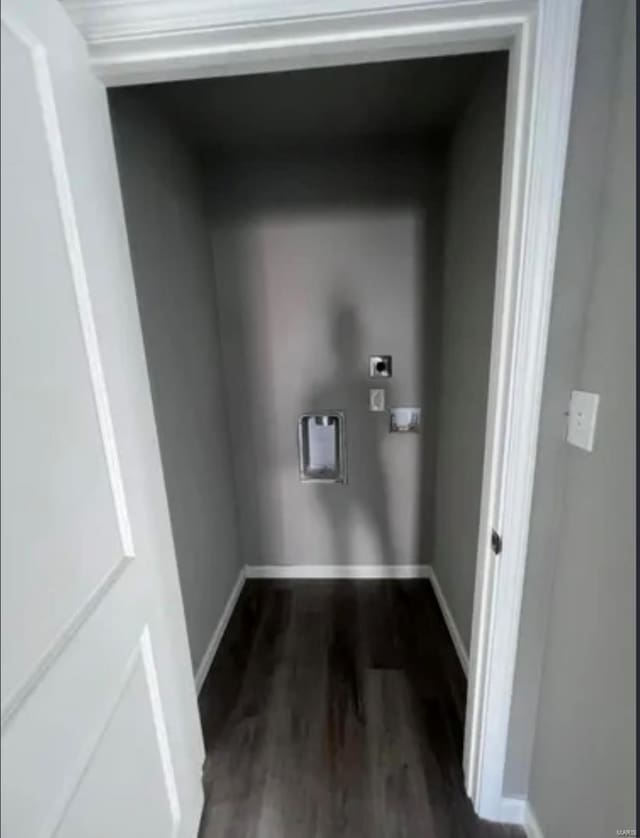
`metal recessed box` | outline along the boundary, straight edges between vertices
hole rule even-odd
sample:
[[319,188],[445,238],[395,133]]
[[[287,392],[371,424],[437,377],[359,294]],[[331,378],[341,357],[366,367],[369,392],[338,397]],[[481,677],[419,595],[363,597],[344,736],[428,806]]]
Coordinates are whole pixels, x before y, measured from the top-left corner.
[[346,454],[345,419],[343,411],[325,411],[305,414],[299,418],[298,427],[299,476],[302,482],[346,483]]
[[419,432],[421,419],[421,409],[417,407],[392,407],[389,412],[390,414],[390,424],[389,429],[391,433],[415,433]]
[[390,355],[373,355],[369,357],[369,378],[390,378],[392,374],[392,359]]

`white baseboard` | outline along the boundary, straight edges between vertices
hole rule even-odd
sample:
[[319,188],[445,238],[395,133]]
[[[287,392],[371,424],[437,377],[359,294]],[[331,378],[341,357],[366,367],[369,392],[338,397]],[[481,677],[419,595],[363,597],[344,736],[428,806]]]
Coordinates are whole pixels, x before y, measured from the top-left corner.
[[430,580],[437,600],[441,610],[461,665],[466,676],[468,676],[469,664],[469,656],[467,650],[459,632],[434,570],[432,566],[428,566],[428,572],[427,576]]
[[502,797],[499,803],[499,810],[496,814],[495,820],[501,823],[520,825],[524,825],[525,813],[527,802],[525,799],[517,797]]
[[285,579],[401,579],[426,578],[430,580],[464,672],[467,674],[469,665],[468,654],[458,631],[434,570],[431,566],[422,564],[382,565],[248,565],[241,569],[210,642],[196,671],[195,677],[196,689],[200,690],[209,670],[223,634],[234,608],[246,578]]
[[523,824],[527,838],[544,838],[543,833],[534,811],[530,803],[526,801]]
[[502,823],[506,823],[523,826],[527,838],[544,838],[543,833],[533,810],[529,802],[525,798],[503,797],[500,803],[500,810],[497,814],[496,820]]
[[431,578],[429,565],[403,565],[247,565],[241,569],[210,642],[195,673],[196,688],[199,693],[209,670],[246,578],[285,579],[396,579]]
[[195,674],[195,683],[197,692],[199,693],[208,673],[229,620],[232,614],[245,581],[247,575],[245,566],[240,571],[237,579],[227,601],[222,614],[217,624],[212,637],[209,643]]
[[246,570],[247,578],[298,579],[395,579],[429,578],[429,567],[425,565],[359,565],[247,565]]
[[468,674],[469,662],[468,653],[462,640],[434,571],[429,564],[375,565],[317,565],[246,565],[246,578],[285,579],[400,579],[426,578],[430,580],[465,675]]

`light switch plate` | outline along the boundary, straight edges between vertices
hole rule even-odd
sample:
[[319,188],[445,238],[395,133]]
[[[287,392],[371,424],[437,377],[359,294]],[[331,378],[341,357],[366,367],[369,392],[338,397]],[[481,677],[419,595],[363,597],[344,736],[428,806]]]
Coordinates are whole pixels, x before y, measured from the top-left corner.
[[590,452],[593,448],[599,400],[599,394],[580,391],[572,391],[570,400],[568,424],[567,441],[571,444]]
[[369,389],[369,410],[372,412],[384,412],[386,407],[385,389],[371,388],[373,389]]

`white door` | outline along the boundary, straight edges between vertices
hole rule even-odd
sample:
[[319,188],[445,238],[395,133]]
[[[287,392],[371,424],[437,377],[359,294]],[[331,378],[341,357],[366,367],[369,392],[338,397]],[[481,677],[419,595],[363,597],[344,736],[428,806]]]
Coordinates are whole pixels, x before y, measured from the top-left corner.
[[2,580],[2,838],[154,838],[195,836],[203,801],[201,771],[204,756],[172,540],[125,231],[105,90],[90,71],[84,44],[56,0],[2,0]]

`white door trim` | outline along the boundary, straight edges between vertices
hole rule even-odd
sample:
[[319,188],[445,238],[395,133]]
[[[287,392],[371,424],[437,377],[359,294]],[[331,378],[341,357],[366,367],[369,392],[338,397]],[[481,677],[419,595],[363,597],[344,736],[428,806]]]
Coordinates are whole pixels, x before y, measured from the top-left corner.
[[[109,85],[337,64],[356,63],[501,48],[510,49],[510,59],[501,208],[481,512],[471,648],[464,760],[466,786],[477,812],[485,818],[499,817],[501,801],[527,546],[542,389],[579,22],[581,0],[418,0],[410,5],[389,0],[237,0],[230,2],[203,0],[133,0],[127,3],[66,0],[67,9],[87,37],[96,73]],[[489,541],[492,527],[502,534],[504,548],[499,560],[490,552]]]

